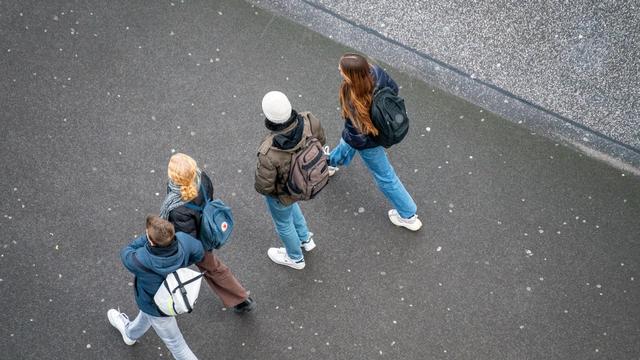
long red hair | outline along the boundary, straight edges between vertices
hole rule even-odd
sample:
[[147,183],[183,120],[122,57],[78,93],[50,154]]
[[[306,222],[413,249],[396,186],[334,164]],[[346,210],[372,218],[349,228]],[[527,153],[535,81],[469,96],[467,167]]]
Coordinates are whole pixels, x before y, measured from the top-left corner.
[[363,56],[356,54],[348,53],[341,57],[339,65],[343,75],[343,81],[341,85],[339,97],[343,118],[350,119],[357,130],[366,135],[378,136],[378,130],[373,124],[370,115],[370,109],[372,101],[374,85],[369,63]]

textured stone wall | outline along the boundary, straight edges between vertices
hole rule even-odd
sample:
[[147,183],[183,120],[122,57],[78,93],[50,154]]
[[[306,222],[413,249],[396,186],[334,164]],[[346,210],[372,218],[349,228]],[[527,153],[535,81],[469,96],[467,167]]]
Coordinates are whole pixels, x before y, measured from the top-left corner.
[[640,167],[640,2],[616,0],[606,1],[540,1],[398,0],[391,2],[383,0],[354,1],[338,0],[247,0],[258,6],[302,24],[326,36],[407,72],[545,136],[570,143],[580,150],[621,166]]
[[475,77],[496,85],[516,95],[619,141],[640,149],[640,1],[471,1],[467,0],[425,1],[398,0],[391,2],[384,0],[355,1],[335,0],[311,0],[343,16],[455,67]]

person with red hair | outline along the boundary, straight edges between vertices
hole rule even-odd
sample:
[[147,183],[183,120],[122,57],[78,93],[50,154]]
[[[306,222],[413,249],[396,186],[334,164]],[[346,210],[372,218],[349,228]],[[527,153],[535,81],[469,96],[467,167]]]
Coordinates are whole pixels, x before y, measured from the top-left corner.
[[335,167],[349,165],[357,151],[374,178],[379,189],[394,207],[388,211],[388,217],[393,224],[414,231],[420,230],[422,224],[416,213],[417,207],[414,201],[396,174],[388,159],[384,149],[375,141],[380,131],[374,126],[370,114],[373,96],[376,89],[387,87],[397,94],[399,90],[397,85],[391,77],[381,68],[375,64],[371,64],[362,55],[349,53],[342,56],[339,63],[339,70],[343,80],[340,87],[339,96],[342,117],[345,121],[345,125],[340,142],[329,154],[329,165]]

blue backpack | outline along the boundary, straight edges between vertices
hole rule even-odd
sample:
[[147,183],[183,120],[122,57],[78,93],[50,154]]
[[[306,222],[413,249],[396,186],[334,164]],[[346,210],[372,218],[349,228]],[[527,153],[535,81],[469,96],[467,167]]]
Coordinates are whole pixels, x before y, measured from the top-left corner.
[[220,199],[210,200],[202,183],[200,188],[205,202],[203,206],[198,206],[190,202],[185,204],[186,207],[199,212],[201,217],[199,236],[202,243],[205,249],[213,248],[218,249],[224,245],[228,240],[233,229],[234,222],[232,213],[230,208]]

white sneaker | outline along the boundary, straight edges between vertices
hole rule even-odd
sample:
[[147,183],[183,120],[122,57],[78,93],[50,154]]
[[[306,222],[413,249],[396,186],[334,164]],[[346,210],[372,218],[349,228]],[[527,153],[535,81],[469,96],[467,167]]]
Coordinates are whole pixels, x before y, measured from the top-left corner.
[[410,218],[406,219],[401,217],[398,213],[396,209],[392,209],[388,211],[388,216],[390,220],[394,225],[404,227],[412,231],[418,231],[422,226],[422,222],[419,220],[417,215],[415,215]]
[[313,237],[314,234],[311,232],[309,232],[309,235],[307,240],[301,243],[301,248],[308,252],[312,250],[316,247],[316,245],[312,237]]
[[286,248],[270,248],[268,251],[268,255],[271,260],[276,263],[282,265],[288,266],[297,270],[301,270],[305,267],[305,263],[303,259],[296,261],[291,259],[286,253]]
[[136,343],[136,340],[132,340],[127,336],[125,331],[126,325],[130,322],[126,314],[122,313],[115,309],[110,309],[107,313],[108,319],[111,325],[117,329],[121,333],[123,340],[126,345],[132,345]]
[[[335,175],[335,174],[339,169],[338,167],[330,166],[328,166],[328,170],[330,178],[331,177]],[[330,147],[328,146],[324,146],[323,149],[325,155],[329,156],[330,154]]]

